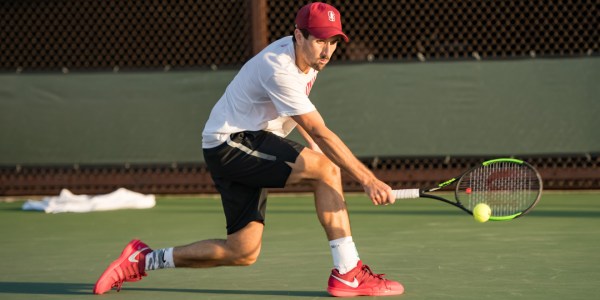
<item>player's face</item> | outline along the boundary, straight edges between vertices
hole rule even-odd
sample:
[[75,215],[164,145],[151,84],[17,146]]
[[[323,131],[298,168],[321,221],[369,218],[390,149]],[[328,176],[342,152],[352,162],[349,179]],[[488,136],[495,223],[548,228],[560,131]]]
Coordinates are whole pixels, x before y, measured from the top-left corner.
[[303,72],[307,72],[309,66],[318,71],[321,71],[329,61],[337,46],[339,39],[338,35],[327,39],[319,39],[311,35],[305,40],[300,32],[296,37],[298,45],[298,49],[300,53],[297,53],[297,62],[298,66]]

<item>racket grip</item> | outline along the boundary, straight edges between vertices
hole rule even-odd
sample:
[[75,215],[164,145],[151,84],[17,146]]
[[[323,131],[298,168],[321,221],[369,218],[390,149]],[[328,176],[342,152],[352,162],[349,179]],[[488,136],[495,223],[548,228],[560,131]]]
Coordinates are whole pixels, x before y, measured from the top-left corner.
[[420,196],[420,190],[418,189],[402,189],[398,190],[392,190],[393,196],[394,194],[395,199],[408,199],[419,198]]

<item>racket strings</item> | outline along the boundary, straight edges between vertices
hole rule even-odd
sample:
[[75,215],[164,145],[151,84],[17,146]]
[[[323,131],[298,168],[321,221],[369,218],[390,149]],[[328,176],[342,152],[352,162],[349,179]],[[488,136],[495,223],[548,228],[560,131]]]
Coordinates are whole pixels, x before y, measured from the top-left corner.
[[536,172],[526,165],[517,164],[509,162],[499,162],[480,167],[473,170],[462,178],[457,188],[457,197],[465,207],[471,210],[479,203],[485,203],[491,207],[493,216],[509,216],[526,210],[534,204],[537,200],[540,187],[539,180]]

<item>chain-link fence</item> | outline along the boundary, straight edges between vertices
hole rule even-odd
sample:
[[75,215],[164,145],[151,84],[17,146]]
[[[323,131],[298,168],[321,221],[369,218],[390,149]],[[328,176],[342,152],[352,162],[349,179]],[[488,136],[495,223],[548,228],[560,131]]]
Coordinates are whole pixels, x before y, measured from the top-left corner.
[[[293,33],[296,10],[309,1],[226,0],[199,1],[183,0],[142,1],[78,0],[0,1],[0,71],[7,72],[73,70],[105,70],[208,68],[241,65],[266,43]],[[337,0],[328,2],[340,9],[344,24],[344,30],[351,39],[350,43],[341,45],[336,54],[336,61],[393,61],[543,57],[597,55],[600,49],[599,18],[600,2],[596,0],[579,1],[483,0],[476,1],[436,0]]]

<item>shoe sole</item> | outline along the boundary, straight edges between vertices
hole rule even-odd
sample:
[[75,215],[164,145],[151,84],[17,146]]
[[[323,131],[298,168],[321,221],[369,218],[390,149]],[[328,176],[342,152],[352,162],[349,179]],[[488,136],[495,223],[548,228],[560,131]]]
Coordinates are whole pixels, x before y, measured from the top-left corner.
[[387,296],[400,295],[404,293],[404,290],[391,290],[379,292],[374,292],[371,290],[350,290],[344,289],[328,288],[327,290],[330,295],[336,297],[345,297],[368,296]]

